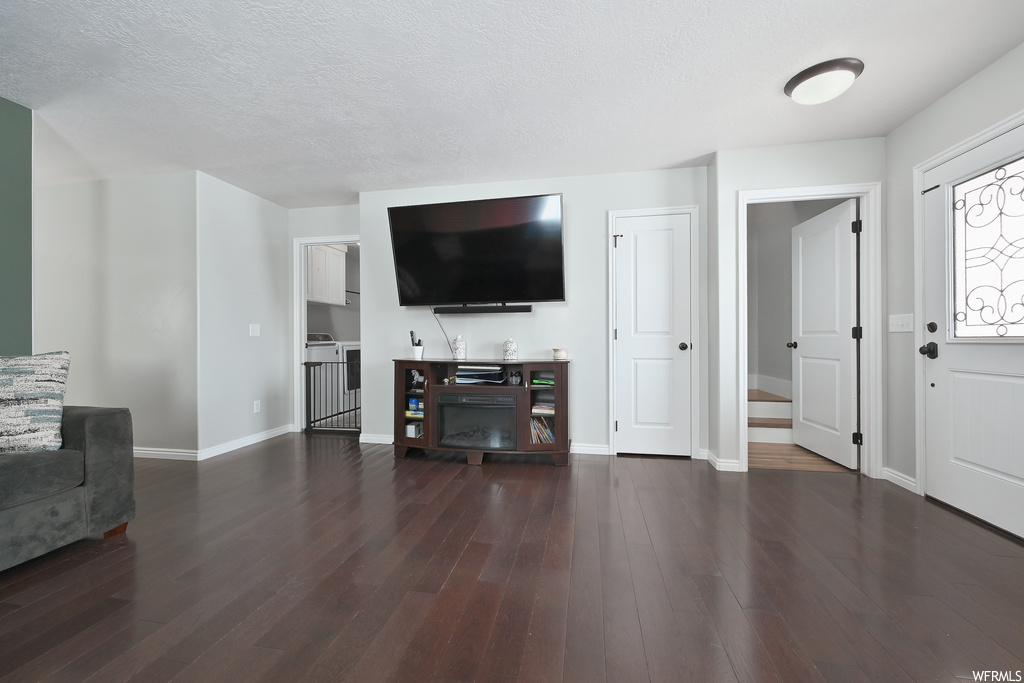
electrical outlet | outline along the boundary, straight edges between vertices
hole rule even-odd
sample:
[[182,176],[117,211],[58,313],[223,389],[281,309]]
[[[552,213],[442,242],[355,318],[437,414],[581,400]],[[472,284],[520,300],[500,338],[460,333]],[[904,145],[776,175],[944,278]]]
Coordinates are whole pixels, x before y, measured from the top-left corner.
[[259,337],[261,333],[260,324],[249,324],[249,335],[253,337]]
[[261,404],[260,400],[255,400],[253,403],[253,412],[256,413],[260,413],[261,409]]
[[895,314],[889,316],[889,332],[905,332],[912,333],[914,324],[914,314]]

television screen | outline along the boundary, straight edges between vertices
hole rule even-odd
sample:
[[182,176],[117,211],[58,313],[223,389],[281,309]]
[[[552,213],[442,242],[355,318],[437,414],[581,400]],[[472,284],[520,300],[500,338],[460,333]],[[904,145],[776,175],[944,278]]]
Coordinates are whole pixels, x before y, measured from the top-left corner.
[[564,301],[562,226],[562,194],[545,195],[396,207],[388,208],[400,304],[404,306]]

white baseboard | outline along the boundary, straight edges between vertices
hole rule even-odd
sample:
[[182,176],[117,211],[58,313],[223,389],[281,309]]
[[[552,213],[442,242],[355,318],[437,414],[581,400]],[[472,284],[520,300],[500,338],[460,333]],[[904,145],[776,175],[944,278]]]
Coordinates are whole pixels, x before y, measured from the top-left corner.
[[166,449],[139,447],[134,447],[134,457],[138,458],[159,459],[194,461],[198,461],[198,451],[194,450],[176,449]]
[[738,460],[721,460],[715,452],[708,450],[707,453],[707,459],[712,466],[718,471],[735,472],[741,472],[740,464]]
[[710,453],[708,449],[700,449],[698,453],[692,458],[698,460],[709,460],[709,453]]
[[793,395],[792,381],[766,376],[758,376],[756,384],[756,388],[791,400]]
[[289,424],[277,428],[224,443],[198,451],[197,460],[203,460],[236,450],[240,448],[258,443],[284,434],[291,433],[293,429],[293,425]]
[[917,483],[916,479],[886,467],[882,469],[882,478],[885,480],[900,486],[914,493],[918,493]]
[[362,431],[359,436],[359,443],[376,444],[387,444],[389,445],[394,443],[394,436],[390,434],[369,434]]
[[600,455],[611,455],[611,448],[607,445],[578,443],[572,442],[570,449],[570,453]]

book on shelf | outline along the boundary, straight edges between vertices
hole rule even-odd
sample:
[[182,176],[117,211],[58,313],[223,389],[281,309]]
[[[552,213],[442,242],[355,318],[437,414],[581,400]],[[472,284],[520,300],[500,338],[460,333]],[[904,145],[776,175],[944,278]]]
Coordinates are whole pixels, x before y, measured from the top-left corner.
[[421,419],[425,416],[422,410],[406,410],[404,415],[408,418],[416,418]]
[[538,402],[534,404],[531,409],[531,414],[551,415],[555,415],[555,407],[553,403]]
[[555,383],[555,376],[553,371],[539,371],[532,373],[531,384],[537,386],[553,386]]
[[455,377],[456,384],[500,384],[504,382],[504,374],[501,366],[475,365],[457,366]]
[[555,437],[544,419],[532,418],[530,423],[532,443],[542,443],[555,444]]

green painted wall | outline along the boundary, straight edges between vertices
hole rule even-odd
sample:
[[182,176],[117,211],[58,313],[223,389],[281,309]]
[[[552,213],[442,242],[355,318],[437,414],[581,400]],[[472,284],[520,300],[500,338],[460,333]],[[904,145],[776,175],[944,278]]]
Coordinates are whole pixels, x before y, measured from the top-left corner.
[[32,110],[0,97],[0,355],[22,355],[32,353]]

